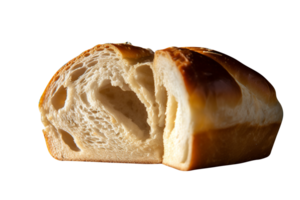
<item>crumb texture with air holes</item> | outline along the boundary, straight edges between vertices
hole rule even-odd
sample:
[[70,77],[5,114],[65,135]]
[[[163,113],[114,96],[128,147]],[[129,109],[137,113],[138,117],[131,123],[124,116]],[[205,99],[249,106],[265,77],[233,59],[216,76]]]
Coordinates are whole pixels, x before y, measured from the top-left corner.
[[40,108],[47,138],[52,141],[48,144],[49,152],[59,160],[82,160],[97,161],[151,163],[161,163],[163,152],[162,136],[163,126],[159,126],[158,121],[158,102],[156,102],[154,95],[154,84],[151,59],[145,59],[141,62],[133,63],[125,59],[119,51],[111,45],[104,45],[92,52],[85,53],[82,59],[76,60],[68,66],[67,70],[62,70],[47,90],[47,97]]

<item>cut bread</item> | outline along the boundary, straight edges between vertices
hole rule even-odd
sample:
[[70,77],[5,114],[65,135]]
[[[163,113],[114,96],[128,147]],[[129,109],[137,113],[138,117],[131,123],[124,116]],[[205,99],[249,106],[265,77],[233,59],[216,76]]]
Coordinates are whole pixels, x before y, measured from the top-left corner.
[[133,46],[128,44],[103,44],[86,51],[63,66],[53,77],[46,88],[40,100],[39,107],[45,129],[43,130],[49,152],[55,158],[59,160],[93,161],[143,163],[162,163],[181,170],[187,170],[238,163],[267,157],[270,153],[282,120],[283,113],[272,86],[265,78],[227,55],[209,49],[192,47],[182,48],[173,47],[158,51],[154,54],[151,50]]

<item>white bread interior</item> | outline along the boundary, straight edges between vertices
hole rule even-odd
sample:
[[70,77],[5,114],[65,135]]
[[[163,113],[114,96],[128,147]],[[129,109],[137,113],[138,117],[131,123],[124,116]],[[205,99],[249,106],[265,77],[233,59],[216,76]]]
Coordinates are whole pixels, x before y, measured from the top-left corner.
[[43,126],[42,134],[46,136],[52,157],[60,161],[144,164],[173,166],[182,171],[187,171],[192,159],[191,139],[193,135],[213,129],[221,129],[240,124],[248,123],[255,126],[264,126],[276,122],[281,123],[284,112],[283,105],[279,99],[276,104],[270,107],[268,103],[262,101],[245,86],[236,80],[241,90],[243,99],[233,108],[226,106],[218,106],[218,112],[212,112],[210,107],[198,107],[191,103],[192,96],[188,94],[183,78],[171,57],[161,54],[154,57],[154,51],[150,48],[145,49],[152,55],[135,59],[126,58],[112,43],[101,46],[91,53],[75,61],[68,70],[61,70],[55,81],[50,84],[42,104],[38,108],[40,122]]
[[49,97],[45,99],[40,109],[45,127],[44,133],[48,140],[49,150],[54,157],[60,160],[77,160],[119,162],[152,163],[161,163],[163,152],[162,134],[163,128],[158,126],[158,106],[154,97],[154,83],[152,69],[152,63],[148,60],[136,63],[122,58],[122,55],[113,45],[100,51],[96,51],[78,62],[76,62],[67,70],[61,72],[57,81],[48,88]]

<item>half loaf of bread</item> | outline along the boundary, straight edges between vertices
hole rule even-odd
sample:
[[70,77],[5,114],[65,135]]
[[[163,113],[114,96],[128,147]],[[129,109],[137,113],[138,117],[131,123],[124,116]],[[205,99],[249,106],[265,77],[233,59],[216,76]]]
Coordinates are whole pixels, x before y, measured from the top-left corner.
[[181,170],[187,170],[239,163],[266,157],[270,154],[283,117],[283,112],[272,85],[261,75],[234,59],[219,52],[204,48],[191,47],[181,48],[173,47],[158,51],[154,54],[150,49],[145,49],[128,44],[103,44],[86,51],[63,66],[53,77],[46,88],[40,100],[39,107],[45,129],[43,130],[49,152],[55,158],[59,160],[118,162],[139,163],[162,163]]

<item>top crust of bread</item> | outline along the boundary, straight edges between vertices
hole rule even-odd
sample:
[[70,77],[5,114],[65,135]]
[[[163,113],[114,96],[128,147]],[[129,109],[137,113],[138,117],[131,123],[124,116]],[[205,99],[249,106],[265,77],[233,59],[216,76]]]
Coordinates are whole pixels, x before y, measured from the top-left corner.
[[[206,48],[196,47],[186,47],[180,48],[172,47],[166,49],[157,51],[156,54],[164,54],[168,53],[173,61],[175,62],[177,67],[180,71],[185,81],[186,87],[190,94],[196,92],[203,98],[208,98],[208,92],[214,93],[219,98],[230,100],[229,101],[237,103],[241,97],[241,91],[235,80],[236,80],[243,84],[267,103],[277,103],[276,93],[274,88],[262,75],[233,58],[220,52]],[[214,87],[214,83],[221,79],[226,82],[220,87]],[[204,77],[212,73],[213,77]],[[201,86],[205,88],[197,88],[197,86]]]
[[175,63],[181,74],[183,78],[188,92],[191,97],[197,96],[197,101],[201,100],[203,104],[210,100],[214,100],[216,99],[228,105],[234,105],[238,104],[242,96],[240,88],[236,82],[224,68],[218,63],[208,57],[187,49],[171,47],[156,53],[161,54],[167,52]]
[[279,102],[276,97],[276,93],[274,88],[262,75],[246,66],[237,60],[223,53],[213,50],[207,48],[193,47],[184,47],[187,49],[197,52],[210,58],[219,63],[225,69],[238,81],[244,85],[248,88],[260,98],[269,104],[275,104]]

